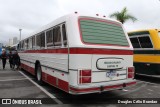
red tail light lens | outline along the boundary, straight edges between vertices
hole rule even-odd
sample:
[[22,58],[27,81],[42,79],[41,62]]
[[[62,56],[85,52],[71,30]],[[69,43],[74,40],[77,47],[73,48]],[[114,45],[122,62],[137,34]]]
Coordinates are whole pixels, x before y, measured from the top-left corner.
[[134,67],[128,67],[128,78],[134,78]]
[[91,77],[81,77],[80,79],[80,83],[91,83]]
[[91,76],[91,70],[80,70],[80,76]]
[[129,73],[134,72],[134,67],[128,67],[128,71]]
[[91,83],[91,70],[80,70],[79,74],[80,72],[79,77],[79,82],[80,84],[85,83]]

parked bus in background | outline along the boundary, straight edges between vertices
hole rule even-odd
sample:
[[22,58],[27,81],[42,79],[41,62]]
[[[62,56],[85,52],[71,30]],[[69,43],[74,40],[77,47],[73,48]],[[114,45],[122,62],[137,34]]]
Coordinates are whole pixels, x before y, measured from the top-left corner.
[[134,49],[134,61],[135,71],[137,74],[153,76],[159,76],[160,78],[160,30],[156,29],[150,29],[146,30],[137,31],[129,32],[128,34]]
[[48,83],[62,90],[71,94],[81,94],[101,92],[110,90],[121,89],[128,86],[134,85],[137,82],[132,78],[134,78],[133,55],[133,49],[127,34],[124,30],[121,23],[107,18],[94,15],[93,16],[80,15],[76,13],[74,14],[66,15],[56,20],[30,35],[29,37],[25,39],[20,42],[19,46],[21,62],[21,67],[25,70],[36,76],[38,82],[40,83],[43,81]]

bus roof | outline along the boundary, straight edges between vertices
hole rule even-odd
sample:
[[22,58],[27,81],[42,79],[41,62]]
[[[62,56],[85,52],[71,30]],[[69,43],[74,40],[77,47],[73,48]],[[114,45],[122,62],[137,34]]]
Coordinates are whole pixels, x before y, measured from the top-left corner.
[[138,30],[130,31],[127,33],[132,33],[139,32],[143,32],[147,31],[154,30],[160,31],[160,29],[144,29],[142,30]]
[[71,14],[70,14],[60,17],[56,19],[50,23],[42,27],[28,35],[25,39],[21,39],[23,40],[27,39],[27,38],[35,35],[40,33],[45,30],[49,29],[54,26],[64,22],[68,20],[76,17],[77,18],[82,17],[80,16],[89,17],[98,18],[102,19],[116,22],[121,24],[122,23],[118,21],[107,17],[104,17],[104,15],[100,15],[94,14],[96,15],[91,14],[93,15],[85,14],[73,13]]

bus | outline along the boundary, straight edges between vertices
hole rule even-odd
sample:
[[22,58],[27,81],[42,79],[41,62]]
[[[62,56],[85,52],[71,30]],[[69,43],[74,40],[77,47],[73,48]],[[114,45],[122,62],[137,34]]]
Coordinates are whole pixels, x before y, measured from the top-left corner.
[[134,78],[133,53],[133,48],[128,37],[128,36],[120,22],[109,19],[95,15],[83,15],[76,13],[70,14],[57,19],[49,24],[34,32],[27,38],[19,42],[19,53],[21,61],[21,66],[24,70],[29,72],[34,75],[37,79],[38,83],[45,82],[62,90],[68,93],[73,94],[82,94],[102,92],[112,90],[121,89],[125,87],[132,86],[136,84],[136,80]]
[[142,30],[129,32],[128,34],[134,49],[134,62],[135,70],[136,74],[143,75],[147,76],[160,77],[160,55],[159,57],[160,51],[160,30],[156,29],[149,29],[145,30]]

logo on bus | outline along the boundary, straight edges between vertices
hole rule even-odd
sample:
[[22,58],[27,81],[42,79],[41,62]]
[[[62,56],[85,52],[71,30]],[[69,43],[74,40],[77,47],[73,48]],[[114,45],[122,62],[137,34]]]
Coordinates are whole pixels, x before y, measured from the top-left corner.
[[106,77],[110,77],[108,78],[113,79],[116,75],[117,74],[115,70],[111,70],[107,72],[106,73]]

